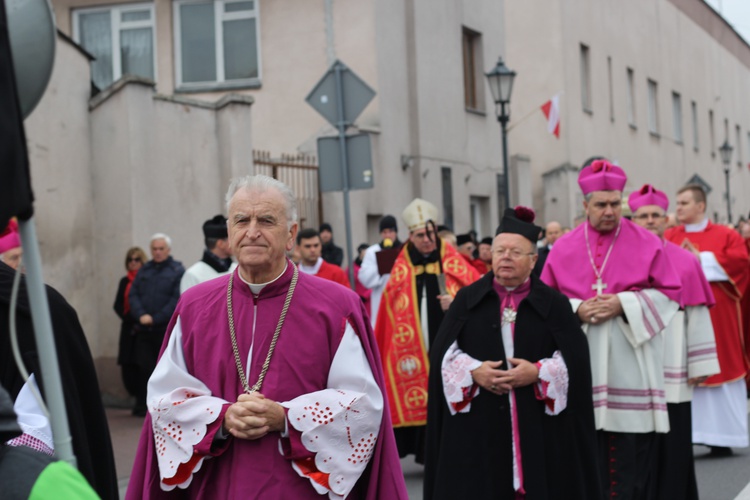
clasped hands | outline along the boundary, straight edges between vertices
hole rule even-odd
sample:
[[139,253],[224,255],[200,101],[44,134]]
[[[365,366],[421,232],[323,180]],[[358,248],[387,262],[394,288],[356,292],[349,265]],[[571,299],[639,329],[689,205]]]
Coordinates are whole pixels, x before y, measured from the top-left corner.
[[617,294],[601,294],[585,301],[581,303],[577,311],[577,315],[583,323],[599,324],[622,314],[623,309]]
[[514,367],[508,370],[503,370],[499,368],[503,363],[503,360],[495,361],[485,361],[477,368],[471,372],[474,382],[486,390],[498,395],[507,394],[513,389],[530,385],[538,381],[539,372],[535,364],[520,358],[509,358],[508,360]]
[[283,432],[285,428],[285,412],[283,407],[276,402],[266,398],[260,393],[240,394],[236,402],[229,407],[224,415],[223,427],[225,431],[236,438],[252,440],[260,439],[270,432]]

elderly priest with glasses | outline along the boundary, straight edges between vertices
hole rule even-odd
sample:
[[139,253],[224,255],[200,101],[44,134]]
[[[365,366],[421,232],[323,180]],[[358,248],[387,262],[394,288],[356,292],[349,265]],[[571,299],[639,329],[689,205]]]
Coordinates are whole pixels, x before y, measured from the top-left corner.
[[459,291],[443,322],[431,353],[430,385],[427,440],[427,459],[424,490],[426,499],[485,498],[547,499],[554,498],[599,499],[601,495],[596,465],[596,446],[588,344],[566,297],[543,283],[532,272],[536,259],[536,241],[540,228],[533,224],[534,212],[522,206],[506,210],[492,245],[492,271],[477,282]]

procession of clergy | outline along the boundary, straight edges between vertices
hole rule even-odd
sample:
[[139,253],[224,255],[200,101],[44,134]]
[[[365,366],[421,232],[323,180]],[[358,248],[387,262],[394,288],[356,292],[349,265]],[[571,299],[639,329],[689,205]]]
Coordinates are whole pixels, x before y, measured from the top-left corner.
[[533,271],[540,231],[529,208],[506,209],[491,245],[492,267],[484,276],[438,234],[439,212],[433,204],[417,198],[401,214],[410,234],[405,244],[394,248],[395,218],[381,225],[383,241],[370,247],[363,257],[359,280],[374,291],[372,319],[358,296],[346,286],[305,273],[287,257],[298,237],[296,197],[284,183],[260,175],[234,180],[227,193],[228,237],[239,267],[229,274],[194,286],[183,293],[165,337],[160,359],[148,385],[148,410],[126,498],[161,498],[177,488],[191,498],[408,498],[399,459],[411,453],[425,466],[423,498],[594,499],[697,499],[692,443],[711,446],[712,454],[731,455],[731,448],[748,446],[745,374],[748,366],[739,305],[750,274],[746,244],[736,232],[707,220],[705,194],[699,185],[688,185],[676,194],[677,227],[667,230],[668,195],[648,184],[628,196],[633,221],[622,216],[622,196],[628,179],[623,169],[605,160],[595,160],[581,170],[578,181],[584,196],[585,222],[555,242],[538,277]]

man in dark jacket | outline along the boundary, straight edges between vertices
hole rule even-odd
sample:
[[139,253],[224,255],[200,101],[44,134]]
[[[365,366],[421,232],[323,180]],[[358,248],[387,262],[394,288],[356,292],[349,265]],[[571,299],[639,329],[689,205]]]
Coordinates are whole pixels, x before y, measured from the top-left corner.
[[320,225],[319,234],[322,244],[322,249],[321,256],[323,260],[329,263],[340,267],[343,262],[343,250],[333,243],[332,226],[328,223],[324,223]]
[[493,243],[493,272],[459,291],[442,324],[431,350],[427,426],[427,444],[424,499],[484,498],[567,499],[598,499],[602,496],[597,470],[595,433],[588,344],[566,297],[547,286],[531,274],[536,261],[535,244],[540,228],[533,224],[533,211],[520,207],[506,211]]
[[139,383],[134,415],[145,416],[147,410],[146,393],[147,382],[155,366],[167,326],[176,307],[180,294],[180,281],[185,270],[181,262],[175,260],[170,256],[171,248],[171,240],[166,234],[158,233],[151,236],[150,249],[153,258],[140,269],[134,281],[129,294],[130,312],[136,323],[135,357],[139,368]]

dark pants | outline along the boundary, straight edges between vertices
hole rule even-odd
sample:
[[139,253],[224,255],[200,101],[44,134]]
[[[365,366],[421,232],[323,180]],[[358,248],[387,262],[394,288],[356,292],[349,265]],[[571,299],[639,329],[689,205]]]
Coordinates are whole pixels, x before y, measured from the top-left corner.
[[394,428],[394,434],[400,458],[403,458],[410,454],[414,454],[416,463],[424,464],[425,460],[426,430],[426,426],[411,426],[407,427]]
[[659,472],[659,498],[670,498],[690,500],[698,500],[697,484],[694,463],[692,439],[691,402],[676,404],[668,404],[668,409],[670,424],[670,432],[664,435],[662,442],[662,448]]
[[660,454],[660,444],[663,434],[651,433],[617,433],[605,431],[597,431],[599,450],[601,478],[606,497],[622,500],[646,500],[657,499],[658,485],[657,479]]
[[158,357],[166,330],[166,326],[160,326],[136,331],[135,346],[135,355],[137,367],[137,378],[136,403],[135,410],[143,410],[147,409],[147,403],[146,399],[147,391],[147,383],[157,363]]

